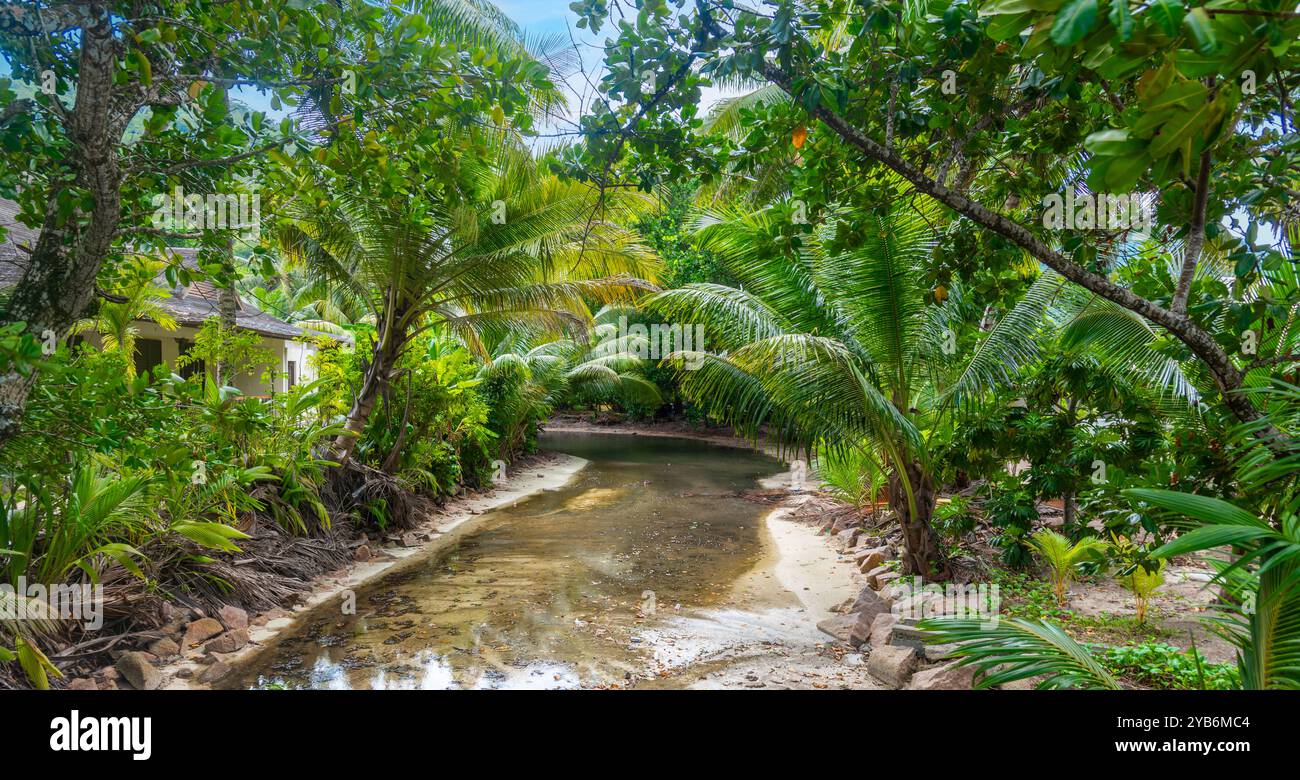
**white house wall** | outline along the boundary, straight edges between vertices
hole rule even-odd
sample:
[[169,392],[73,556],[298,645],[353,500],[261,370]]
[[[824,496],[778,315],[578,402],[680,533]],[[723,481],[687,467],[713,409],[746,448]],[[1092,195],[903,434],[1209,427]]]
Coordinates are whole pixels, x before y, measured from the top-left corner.
[[[315,371],[311,364],[311,358],[317,351],[314,344],[262,336],[259,345],[273,354],[275,369],[272,384],[261,381],[262,368],[253,373],[240,373],[231,384],[248,395],[262,396],[287,390],[288,360],[296,360],[299,384],[315,377]],[[194,341],[198,328],[182,326],[174,330],[166,330],[151,322],[137,322],[138,338],[160,340],[163,360],[174,370],[180,353],[179,340]],[[97,349],[102,349],[102,343],[98,335],[93,333],[86,333],[87,341]]]

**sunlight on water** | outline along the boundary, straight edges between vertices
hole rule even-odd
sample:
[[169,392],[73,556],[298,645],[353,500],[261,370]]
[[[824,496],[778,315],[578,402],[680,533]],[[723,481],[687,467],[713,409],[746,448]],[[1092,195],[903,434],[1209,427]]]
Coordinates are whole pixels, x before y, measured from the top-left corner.
[[452,548],[357,591],[357,615],[339,615],[336,606],[323,608],[254,665],[231,677],[225,687],[438,689],[457,688],[569,688],[615,684],[652,666],[657,652],[648,640],[690,612],[720,604],[738,578],[753,567],[761,555],[760,524],[770,507],[738,496],[781,467],[777,460],[741,449],[717,447],[689,440],[585,434],[547,434],[544,447],[589,459],[590,465],[565,486],[482,516]]

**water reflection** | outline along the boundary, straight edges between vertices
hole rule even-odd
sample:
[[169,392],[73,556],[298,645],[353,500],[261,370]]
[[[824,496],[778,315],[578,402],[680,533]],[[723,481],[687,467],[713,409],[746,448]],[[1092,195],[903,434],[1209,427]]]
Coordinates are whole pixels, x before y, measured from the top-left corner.
[[651,632],[669,615],[717,604],[760,556],[759,525],[767,507],[738,496],[781,467],[777,460],[755,453],[679,439],[584,434],[547,434],[543,446],[589,459],[590,465],[567,485],[478,518],[472,532],[441,554],[358,591],[356,616],[323,610],[253,667],[229,678],[228,687],[436,689],[459,688],[568,688],[617,684],[644,671],[652,659],[642,632]]

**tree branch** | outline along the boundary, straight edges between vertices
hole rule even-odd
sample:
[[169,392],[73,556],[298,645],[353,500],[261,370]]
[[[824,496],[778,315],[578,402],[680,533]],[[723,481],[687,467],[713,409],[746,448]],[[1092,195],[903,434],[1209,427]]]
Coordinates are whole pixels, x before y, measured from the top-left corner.
[[[1077,264],[1052,248],[1022,225],[940,184],[894,153],[889,151],[838,115],[819,105],[813,105],[810,113],[871,159],[890,168],[912,183],[915,188],[1024,249],[1032,256],[1069,280],[1167,329],[1205,363],[1221,392],[1226,405],[1241,422],[1257,422],[1262,416],[1243,391],[1243,376],[1222,347],[1205,331],[1183,314],[1170,311]],[[772,62],[764,61],[761,66],[762,75],[797,98],[793,77]],[[1259,427],[1261,439],[1274,450],[1289,449],[1289,438],[1270,423]]]

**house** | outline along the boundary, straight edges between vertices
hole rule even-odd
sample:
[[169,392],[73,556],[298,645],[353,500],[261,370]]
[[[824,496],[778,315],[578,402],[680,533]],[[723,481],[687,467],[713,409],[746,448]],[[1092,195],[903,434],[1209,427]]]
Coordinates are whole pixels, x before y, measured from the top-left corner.
[[[317,352],[316,339],[338,337],[300,329],[240,299],[235,319],[237,329],[258,334],[261,338],[261,345],[274,356],[272,365],[236,376],[230,383],[248,395],[265,396],[316,378],[312,359]],[[136,321],[139,333],[134,357],[137,371],[143,373],[162,363],[175,367],[177,358],[191,348],[195,335],[206,321],[219,316],[217,289],[209,281],[193,281],[187,286],[171,286],[169,296],[157,301],[176,321],[178,329],[166,330],[150,320]],[[15,220],[18,207],[14,202],[0,199],[0,225],[8,230],[8,235],[0,244],[0,290],[16,284],[26,267],[30,254],[23,249],[34,244],[38,233]],[[196,270],[198,250],[191,248],[171,248],[172,260]],[[92,333],[85,337],[98,347],[99,337]],[[162,289],[170,286],[160,274],[157,283]],[[262,381],[266,368],[270,368],[270,382]],[[190,368],[182,372],[187,374],[196,369]]]

